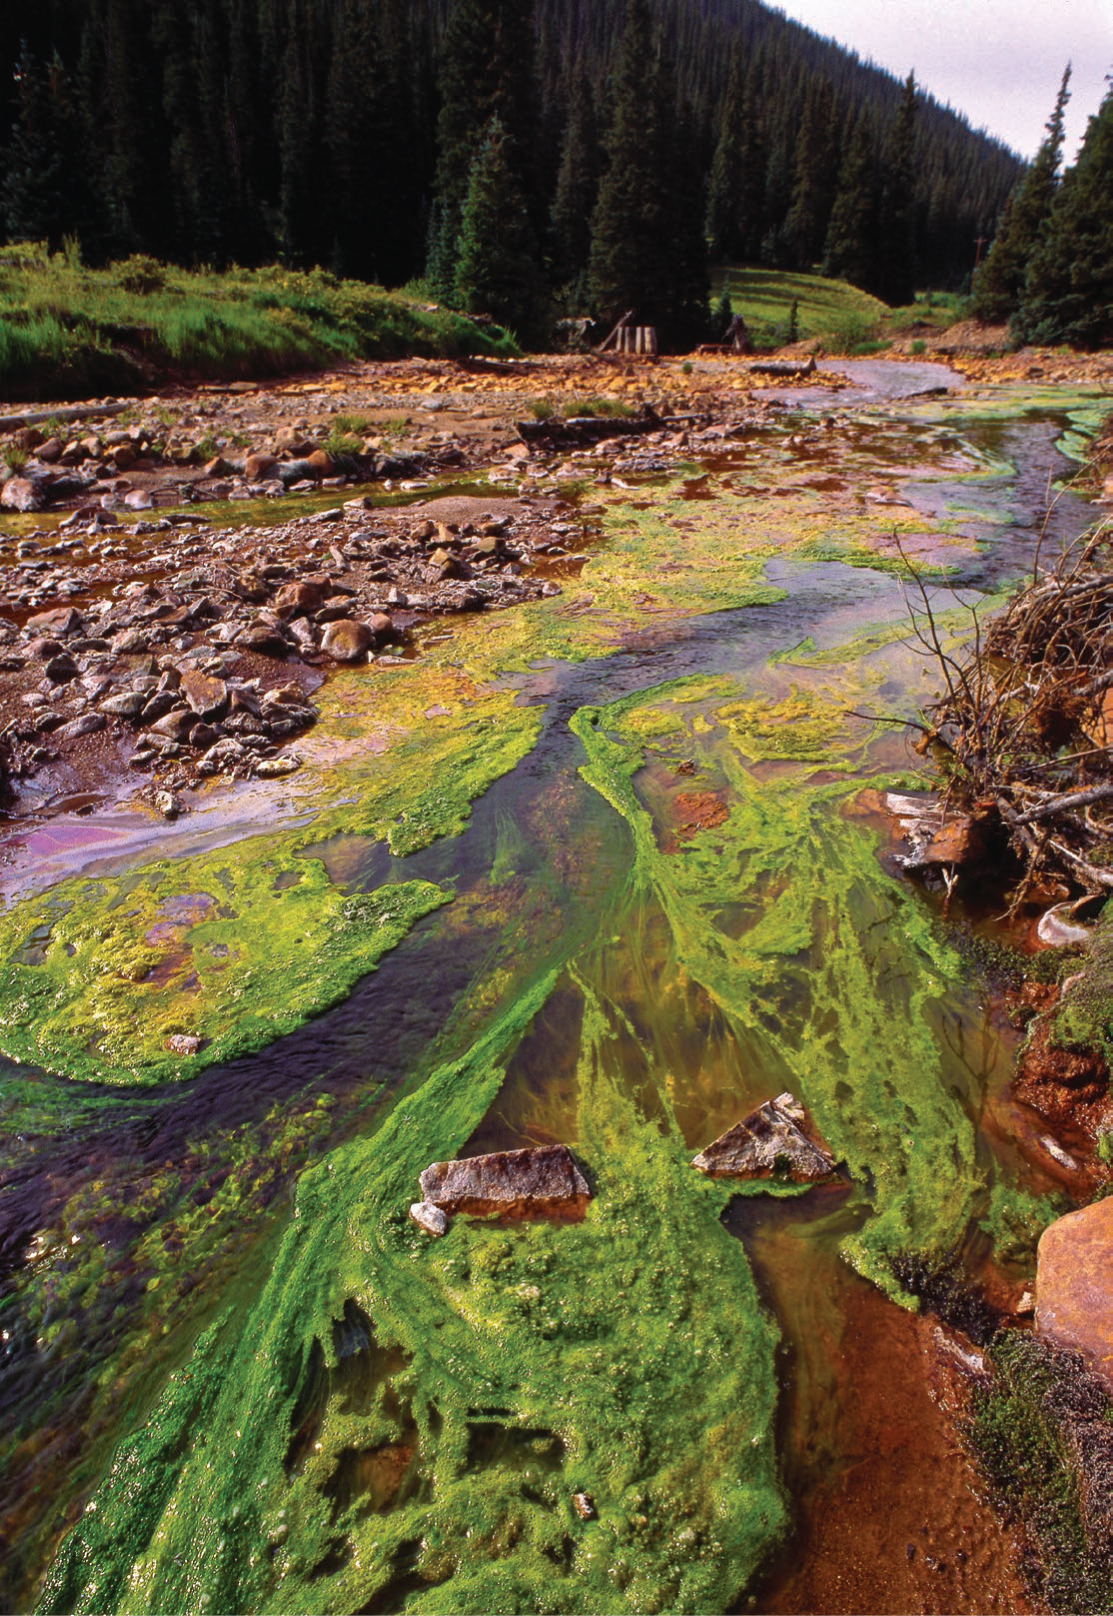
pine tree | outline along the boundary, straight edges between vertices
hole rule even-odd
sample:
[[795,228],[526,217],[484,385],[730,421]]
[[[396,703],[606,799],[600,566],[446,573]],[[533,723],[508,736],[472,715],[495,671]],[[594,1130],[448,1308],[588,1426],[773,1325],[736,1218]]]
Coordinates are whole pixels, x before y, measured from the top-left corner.
[[567,118],[550,221],[551,253],[554,283],[559,287],[575,282],[586,270],[590,248],[590,222],[598,191],[602,160],[592,87],[585,68],[578,63],[572,75]]
[[462,307],[473,313],[486,313],[512,330],[526,345],[543,341],[547,325],[544,289],[526,203],[512,160],[512,144],[497,114],[490,121],[472,168],[461,218],[455,292]]
[[608,163],[592,220],[589,291],[597,316],[610,323],[632,307],[641,323],[657,325],[663,345],[685,345],[707,321],[706,246],[702,236],[703,208],[693,162],[692,133],[685,120],[678,120],[672,67],[655,34],[647,0],[629,0],[620,51],[612,81],[612,116],[605,144]]
[[853,285],[865,288],[870,283],[876,240],[876,213],[877,203],[872,128],[867,114],[863,111],[855,122],[840,171],[839,188],[831,215],[824,251],[823,275],[848,280]]
[[1019,340],[1037,343],[1070,343],[1089,349],[1113,344],[1113,87],[1109,89],[1097,114],[1091,117],[1076,164],[1066,173],[1031,259],[1013,329]]
[[808,89],[794,154],[794,181],[792,198],[783,233],[791,264],[797,269],[810,270],[822,251],[833,201],[838,164],[837,139],[833,137],[834,115],[830,85],[825,81],[813,80]]
[[882,181],[878,209],[878,242],[870,290],[893,307],[912,302],[915,290],[914,179],[913,146],[917,105],[917,92],[914,76],[911,72],[905,82],[897,112],[891,125],[882,156]]
[[708,182],[706,231],[713,260],[736,261],[742,256],[741,188],[745,114],[740,51],[736,48],[732,53],[727,87],[720,106],[716,144]]
[[49,65],[41,63],[24,44],[20,51],[16,73],[16,116],[4,157],[4,175],[0,191],[0,212],[5,218],[9,237],[19,240],[46,240],[49,251],[59,251],[65,235],[75,233],[80,216],[81,166],[77,125],[64,68],[56,56]]
[[442,101],[437,126],[437,157],[427,273],[436,295],[449,302],[454,296],[462,210],[471,170],[491,118],[497,116],[510,144],[506,157],[515,170],[536,231],[542,230],[545,212],[536,166],[530,154],[538,116],[532,0],[456,0],[448,19],[442,44],[438,82]]
[[978,319],[988,322],[1005,321],[1016,311],[1020,300],[1028,264],[1037,244],[1040,232],[1051,211],[1059,184],[1059,169],[1065,133],[1064,116],[1069,96],[1070,64],[1065,69],[1044,139],[1030,168],[1009,198],[989,254],[976,273],[973,282],[973,312]]

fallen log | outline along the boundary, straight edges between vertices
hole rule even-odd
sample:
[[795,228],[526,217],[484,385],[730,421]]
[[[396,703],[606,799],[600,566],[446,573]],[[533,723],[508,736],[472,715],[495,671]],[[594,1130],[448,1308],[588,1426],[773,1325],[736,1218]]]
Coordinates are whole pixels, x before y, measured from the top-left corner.
[[648,408],[636,417],[592,416],[532,421],[520,421],[515,424],[519,438],[529,446],[540,445],[556,449],[572,447],[627,435],[640,435],[661,429],[664,423],[652,409]]
[[752,361],[746,367],[749,373],[779,378],[801,378],[814,374],[818,368],[813,354],[806,363],[792,361]]

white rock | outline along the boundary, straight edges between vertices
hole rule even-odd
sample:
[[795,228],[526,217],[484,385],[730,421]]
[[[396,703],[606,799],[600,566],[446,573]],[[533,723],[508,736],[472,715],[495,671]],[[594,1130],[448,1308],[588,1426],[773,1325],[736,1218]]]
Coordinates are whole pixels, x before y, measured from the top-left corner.
[[410,1205],[409,1215],[421,1228],[434,1237],[444,1236],[449,1226],[447,1216],[443,1210],[425,1201],[420,1201]]

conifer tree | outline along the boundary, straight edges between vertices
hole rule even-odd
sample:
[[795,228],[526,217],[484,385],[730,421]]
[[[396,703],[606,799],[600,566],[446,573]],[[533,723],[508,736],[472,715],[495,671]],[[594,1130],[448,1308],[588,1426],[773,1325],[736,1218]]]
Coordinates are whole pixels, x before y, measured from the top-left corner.
[[455,292],[462,307],[473,313],[488,313],[529,345],[541,341],[546,333],[546,310],[543,284],[525,198],[512,161],[512,144],[497,114],[490,121],[472,168],[461,218]]
[[3,181],[0,185],[0,212],[5,217],[8,236],[18,240],[45,240],[51,252],[59,251],[65,235],[75,233],[79,218],[81,173],[77,126],[65,72],[57,56],[48,64],[41,63],[24,43],[20,51],[16,73],[16,117],[4,155]]
[[602,160],[592,87],[584,66],[578,62],[572,74],[566,124],[550,222],[551,254],[554,284],[560,287],[575,282],[586,270],[590,248],[590,222],[598,191]]
[[808,89],[794,154],[794,179],[792,199],[784,228],[784,239],[792,266],[809,271],[822,251],[833,201],[838,164],[838,145],[834,134],[834,114],[830,85],[823,81],[813,80]]
[[1046,127],[1045,137],[1032,164],[1008,200],[989,253],[973,280],[973,312],[977,318],[990,323],[1008,319],[1018,308],[1030,257],[1034,253],[1042,227],[1050,214],[1059,184],[1059,169],[1065,133],[1064,117],[1069,95],[1071,65],[1067,63],[1053,110]]
[[855,122],[840,170],[839,187],[829,222],[823,260],[823,275],[848,280],[853,285],[865,288],[869,285],[876,242],[876,187],[872,128],[868,115],[863,111]]
[[737,47],[732,51],[727,87],[720,106],[716,144],[708,182],[706,231],[713,260],[737,261],[743,253],[743,235],[741,213],[741,195],[745,113],[740,52]]
[[905,83],[897,112],[891,125],[882,155],[882,180],[878,208],[877,249],[870,290],[893,307],[911,302],[915,291],[914,181],[913,146],[917,105],[917,93],[914,74],[910,73]]
[[1109,89],[1097,114],[1090,118],[1077,160],[1064,178],[1031,259],[1013,329],[1021,341],[1040,343],[1069,343],[1090,349],[1113,344],[1113,87]]
[[702,236],[703,210],[693,169],[690,130],[678,120],[672,67],[654,31],[648,0],[629,0],[620,51],[612,81],[612,116],[605,144],[608,164],[592,220],[589,291],[597,316],[608,323],[633,307],[640,322],[658,326],[663,344],[684,345],[707,321],[706,247]]
[[454,297],[462,210],[472,166],[492,117],[497,116],[510,145],[506,157],[516,171],[535,229],[540,231],[545,218],[536,167],[530,156],[538,116],[532,0],[457,0],[449,16],[442,43],[438,81],[442,101],[437,126],[437,158],[427,273],[436,295],[449,302]]

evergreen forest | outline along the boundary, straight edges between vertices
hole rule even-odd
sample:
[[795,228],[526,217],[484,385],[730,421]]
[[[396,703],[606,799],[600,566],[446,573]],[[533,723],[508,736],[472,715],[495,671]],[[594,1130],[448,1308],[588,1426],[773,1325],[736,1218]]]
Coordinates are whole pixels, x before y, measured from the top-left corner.
[[987,239],[1026,170],[1014,153],[923,93],[751,0],[376,0],[38,0],[3,41],[9,60],[0,87],[0,213],[7,240],[71,244],[92,266],[138,253],[186,265],[285,264],[398,287],[420,279],[439,302],[492,315],[527,342],[542,340],[555,317],[585,315],[611,322],[630,308],[673,346],[708,336],[708,266],[722,261],[824,271],[901,305],[918,285],[968,287],[979,238]]

